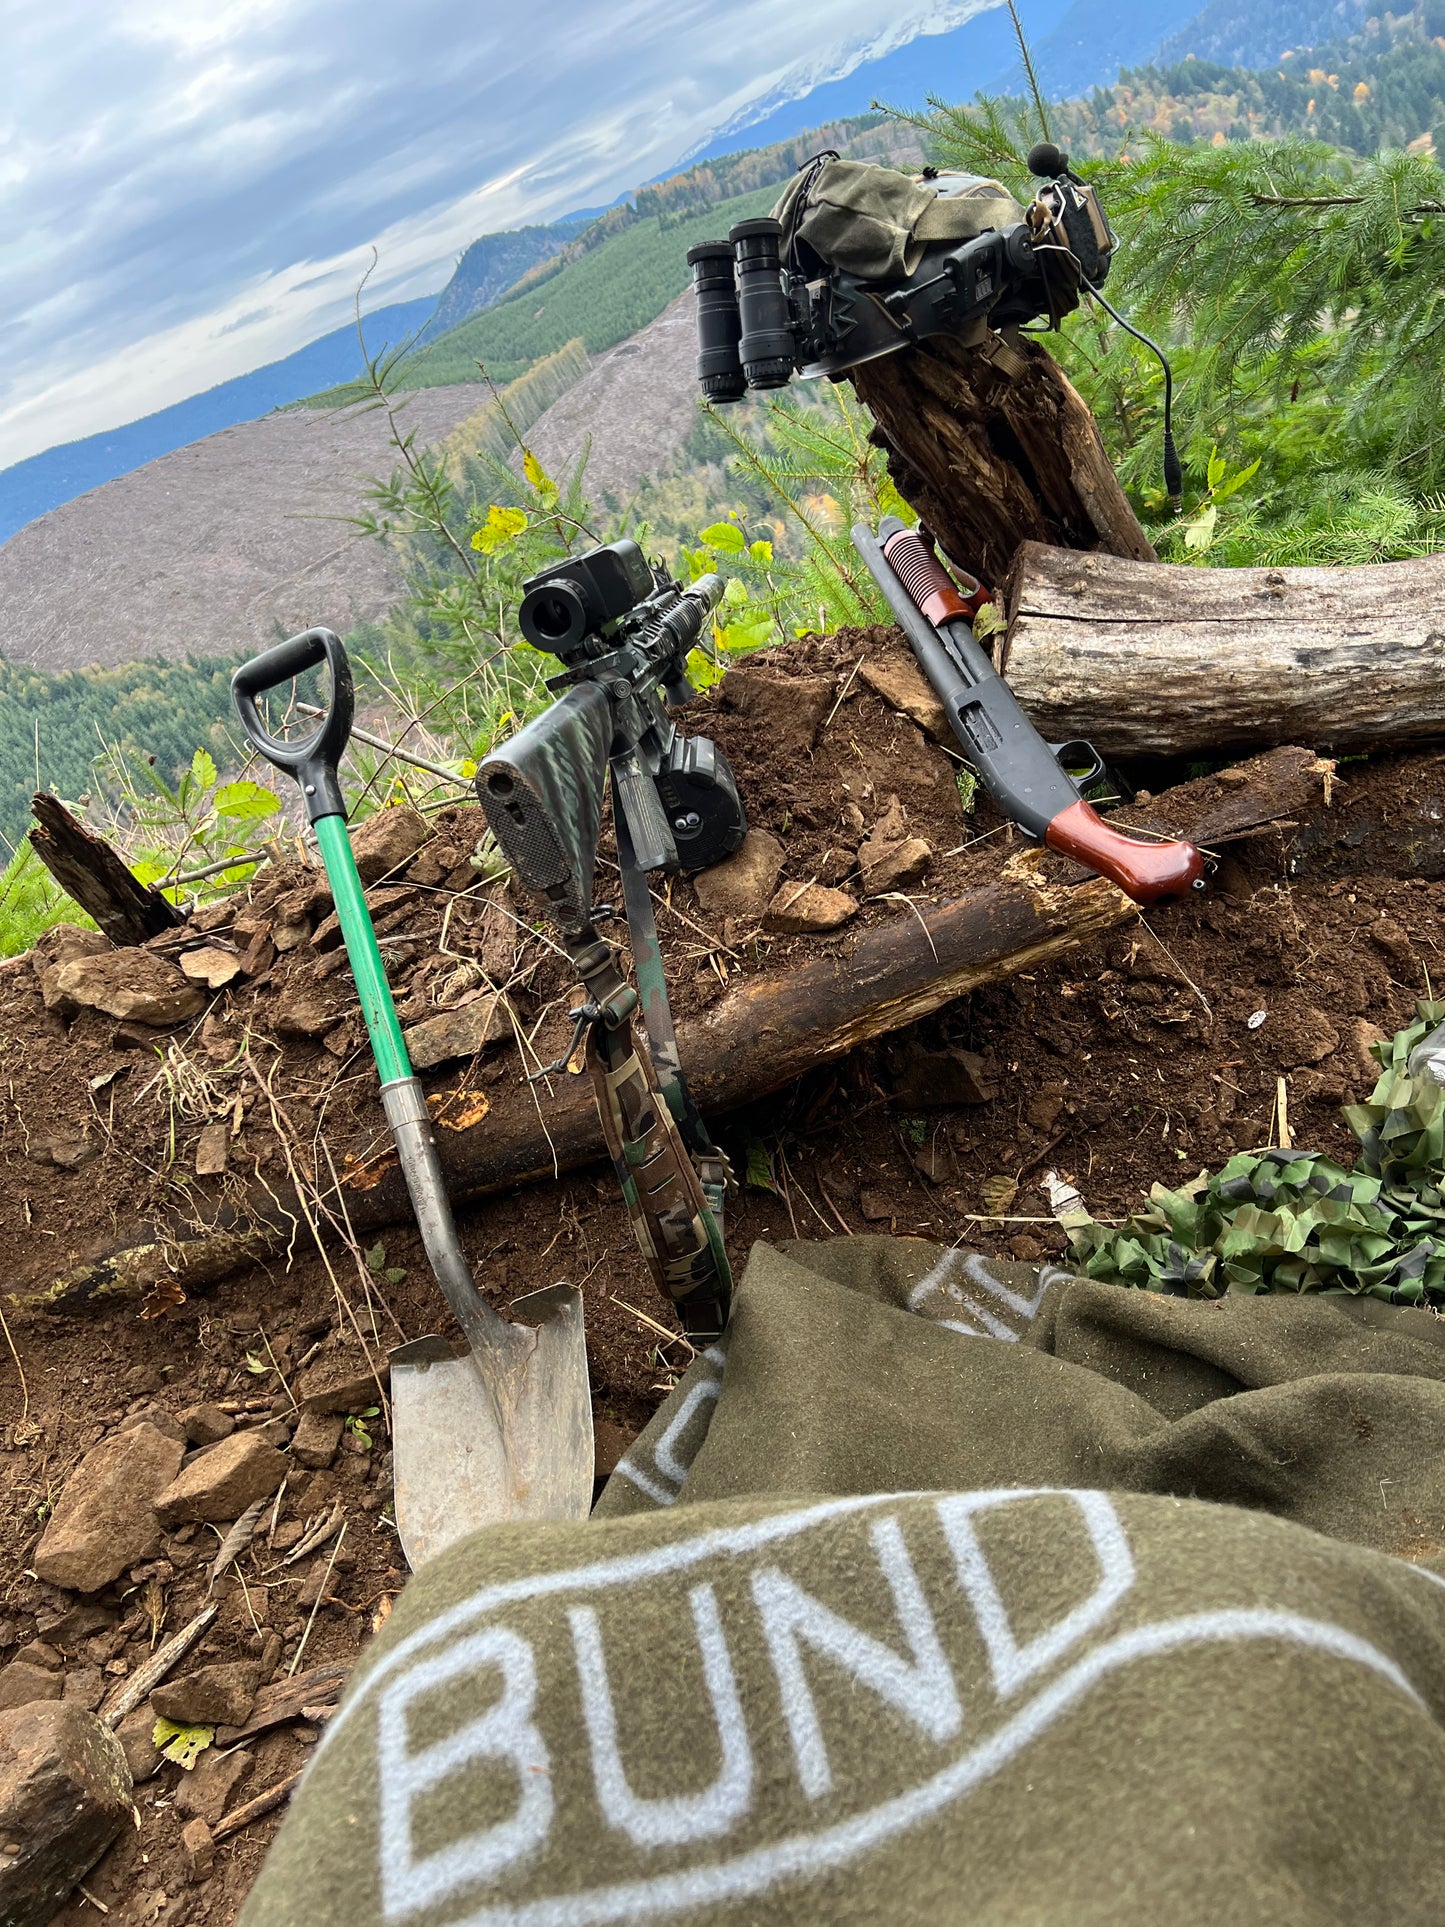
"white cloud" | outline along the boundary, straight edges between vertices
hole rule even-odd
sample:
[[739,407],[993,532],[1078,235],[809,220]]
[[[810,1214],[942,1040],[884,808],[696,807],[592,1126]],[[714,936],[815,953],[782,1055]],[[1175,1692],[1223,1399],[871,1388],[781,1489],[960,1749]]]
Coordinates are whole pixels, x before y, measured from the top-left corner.
[[102,12],[91,0],[0,0],[9,75],[0,82],[0,467],[55,443],[117,425],[289,352],[348,318],[352,292],[375,247],[381,259],[368,291],[375,303],[439,290],[459,250],[479,234],[606,201],[671,165],[725,124],[739,124],[921,33],[945,32],[980,9],[981,0],[830,0],[826,8],[779,7],[774,0],[539,0],[505,9],[452,0],[410,0],[404,12],[381,0],[126,0]]

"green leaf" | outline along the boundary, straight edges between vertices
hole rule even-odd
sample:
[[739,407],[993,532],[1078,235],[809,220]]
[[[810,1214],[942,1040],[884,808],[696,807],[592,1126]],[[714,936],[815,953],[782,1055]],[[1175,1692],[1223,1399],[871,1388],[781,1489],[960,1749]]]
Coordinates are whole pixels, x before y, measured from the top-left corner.
[[1214,491],[1214,500],[1219,501],[1226,500],[1251,480],[1260,467],[1260,458],[1256,460],[1230,478]]
[[207,751],[198,747],[192,756],[190,769],[196,783],[202,790],[208,789],[217,781],[217,770],[213,759]]
[[1212,493],[1223,480],[1227,470],[1227,464],[1224,458],[1220,455],[1216,446],[1212,448],[1207,467],[1207,486]]
[[745,1185],[750,1189],[778,1194],[778,1186],[775,1180],[771,1153],[760,1138],[751,1135],[746,1142]]
[[524,511],[495,504],[489,506],[486,521],[471,534],[471,548],[489,557],[512,543],[529,526],[529,519]]
[[700,540],[716,551],[723,553],[744,553],[748,545],[741,530],[732,522],[718,522],[700,531]]
[[1184,526],[1184,539],[1186,548],[1195,553],[1206,553],[1211,547],[1218,518],[1218,507],[1211,501],[1198,515]]
[[773,562],[773,546],[771,542],[765,539],[756,539],[749,545],[748,552],[753,560],[766,567]]
[[726,582],[723,598],[725,605],[735,608],[748,604],[750,598],[747,586],[740,578],[732,577]]
[[237,820],[260,820],[276,814],[280,809],[280,799],[272,790],[250,781],[243,780],[222,786],[217,790],[212,801],[216,814],[220,817]]
[[247,1372],[252,1375],[259,1376],[265,1375],[271,1370],[271,1366],[257,1353],[248,1350],[245,1356],[245,1364]]
[[382,1275],[389,1283],[396,1284],[402,1282],[407,1276],[407,1271],[405,1267],[390,1267],[385,1269]]
[[368,1270],[374,1273],[378,1273],[384,1268],[386,1261],[385,1245],[379,1242],[364,1252],[364,1260]]
[[201,1752],[212,1745],[214,1740],[214,1728],[203,1725],[182,1725],[158,1716],[153,1726],[152,1743],[164,1757],[188,1771],[193,1769]]
[[985,641],[996,634],[1003,633],[1008,627],[1007,620],[995,604],[990,601],[982,604],[975,615],[973,623],[973,632],[976,640]]

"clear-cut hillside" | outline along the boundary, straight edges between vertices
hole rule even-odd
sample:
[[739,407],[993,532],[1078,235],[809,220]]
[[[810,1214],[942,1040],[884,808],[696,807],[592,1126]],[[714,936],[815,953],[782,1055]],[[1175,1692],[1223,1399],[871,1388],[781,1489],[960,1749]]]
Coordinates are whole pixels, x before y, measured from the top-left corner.
[[[395,461],[383,413],[300,410],[270,415],[183,447],[48,513],[0,546],[0,655],[48,670],[123,663],[150,656],[219,655],[254,649],[312,623],[344,630],[382,613],[399,596],[401,583],[379,543],[355,539],[344,520],[363,506],[365,477],[390,472]],[[477,409],[481,395],[475,384],[422,390],[404,397],[401,421],[422,442],[440,439]]]

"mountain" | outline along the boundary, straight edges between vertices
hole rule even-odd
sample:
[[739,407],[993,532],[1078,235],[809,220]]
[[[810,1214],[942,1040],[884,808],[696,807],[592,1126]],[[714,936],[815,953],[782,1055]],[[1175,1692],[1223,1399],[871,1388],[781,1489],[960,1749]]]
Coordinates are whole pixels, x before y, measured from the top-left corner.
[[1180,29],[1167,36],[1157,48],[1153,60],[1163,66],[1190,56],[1227,66],[1255,69],[1266,67],[1280,59],[1287,50],[1312,47],[1324,41],[1355,34],[1376,10],[1364,0],[1269,0],[1268,6],[1260,6],[1257,0],[1211,0]]
[[[1050,32],[1031,41],[1031,54],[1041,89],[1049,99],[1073,99],[1093,87],[1112,83],[1123,66],[1149,59],[1162,35],[1184,26],[1197,10],[1196,0],[1074,0]],[[1025,81],[1016,55],[985,91],[1023,92]]]
[[461,256],[452,277],[438,298],[427,332],[432,336],[451,329],[478,311],[487,307],[515,284],[529,270],[558,254],[583,232],[592,216],[548,225],[541,225],[485,235],[472,243]]
[[[47,450],[0,471],[0,545],[38,516],[187,444],[299,401],[317,389],[352,378],[362,370],[355,327],[348,324],[286,357],[124,426]],[[435,296],[381,308],[364,318],[368,347],[373,352],[388,343],[399,344],[426,324],[435,304]]]
[[1366,154],[1382,149],[1445,147],[1445,38],[1432,30],[1445,25],[1445,0],[1423,0],[1413,13],[1371,18],[1362,30],[1345,38],[1291,48],[1260,70],[1231,66],[1193,57],[1122,70],[1117,85],[1055,108],[1052,121],[1054,136],[1082,156],[1113,152],[1143,129],[1183,142],[1306,134],[1355,153]]

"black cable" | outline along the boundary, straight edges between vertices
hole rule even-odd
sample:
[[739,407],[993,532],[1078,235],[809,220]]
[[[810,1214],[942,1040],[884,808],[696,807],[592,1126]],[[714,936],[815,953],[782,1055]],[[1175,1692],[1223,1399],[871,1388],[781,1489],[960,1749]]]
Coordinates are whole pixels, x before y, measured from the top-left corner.
[[1159,361],[1164,377],[1163,469],[1167,493],[1174,511],[1178,513],[1182,505],[1182,468],[1172,434],[1172,371],[1169,361],[1157,343],[1125,319],[1080,270],[1080,281],[1092,296],[1125,331],[1149,349]]

